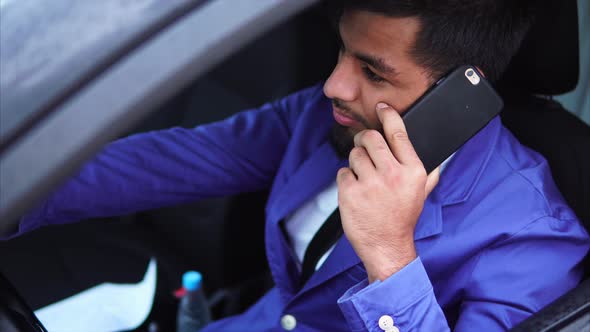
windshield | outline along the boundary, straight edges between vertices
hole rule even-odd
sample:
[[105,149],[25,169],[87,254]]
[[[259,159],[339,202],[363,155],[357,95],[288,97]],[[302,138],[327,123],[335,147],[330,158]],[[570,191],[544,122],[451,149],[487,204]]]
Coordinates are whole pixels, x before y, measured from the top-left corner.
[[95,1],[61,0],[44,1],[34,0],[0,0],[0,139],[2,143],[19,128],[25,126],[43,113],[48,104],[59,102],[60,94],[66,93],[82,83],[84,79],[116,57],[134,40],[146,34],[160,23],[182,12],[189,5],[204,1],[186,0],[107,0]]

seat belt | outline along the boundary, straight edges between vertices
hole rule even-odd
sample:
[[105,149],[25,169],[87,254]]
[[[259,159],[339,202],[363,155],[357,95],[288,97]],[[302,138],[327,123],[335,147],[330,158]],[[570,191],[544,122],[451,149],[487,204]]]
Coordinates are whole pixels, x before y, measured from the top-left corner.
[[340,238],[344,234],[338,207],[328,218],[316,233],[307,248],[304,257],[302,267],[302,272],[300,280],[300,286],[303,286],[315,271],[318,262],[321,258]]

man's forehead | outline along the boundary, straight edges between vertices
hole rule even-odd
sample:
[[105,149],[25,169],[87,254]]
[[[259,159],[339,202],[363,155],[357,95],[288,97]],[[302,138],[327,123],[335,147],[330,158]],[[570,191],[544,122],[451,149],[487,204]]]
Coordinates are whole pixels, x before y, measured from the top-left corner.
[[395,59],[397,64],[401,58],[406,58],[409,50],[413,47],[415,38],[419,26],[417,18],[397,18],[389,17],[365,11],[349,11],[344,13],[339,22],[339,32],[344,46],[349,52],[362,61],[366,62],[376,69],[386,73],[394,74],[397,70],[388,59]]

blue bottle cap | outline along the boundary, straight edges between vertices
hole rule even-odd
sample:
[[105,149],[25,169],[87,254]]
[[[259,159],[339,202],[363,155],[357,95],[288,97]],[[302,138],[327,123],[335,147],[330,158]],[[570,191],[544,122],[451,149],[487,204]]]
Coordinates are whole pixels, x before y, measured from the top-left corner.
[[189,272],[185,272],[182,278],[182,283],[184,288],[188,291],[192,291],[196,290],[200,288],[202,279],[202,275],[198,272],[194,271],[187,271]]

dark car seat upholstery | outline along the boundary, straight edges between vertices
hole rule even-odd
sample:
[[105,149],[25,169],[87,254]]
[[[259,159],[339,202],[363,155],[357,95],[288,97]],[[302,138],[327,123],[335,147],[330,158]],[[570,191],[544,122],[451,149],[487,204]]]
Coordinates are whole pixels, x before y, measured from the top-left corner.
[[[544,0],[539,2],[539,10],[537,20],[497,87],[505,101],[505,108],[502,113],[503,122],[521,142],[542,154],[548,161],[555,181],[565,199],[575,212],[586,228],[590,230],[590,145],[590,127],[565,109],[562,105],[552,99],[551,96],[568,92],[576,88],[579,73],[578,27],[577,4],[575,0],[559,1]],[[518,332],[539,331],[580,331],[588,328],[590,317],[590,256],[585,258],[586,279],[579,286],[561,297],[513,329]]]
[[577,4],[575,0],[559,1],[544,1],[538,2],[541,4],[536,23],[524,41],[519,53],[513,60],[497,88],[504,98],[506,106],[502,114],[503,122],[519,139],[522,143],[541,153],[548,161],[555,180],[564,197],[588,229],[590,229],[590,182],[590,127],[566,110],[550,96],[572,91],[578,83],[579,67]]

